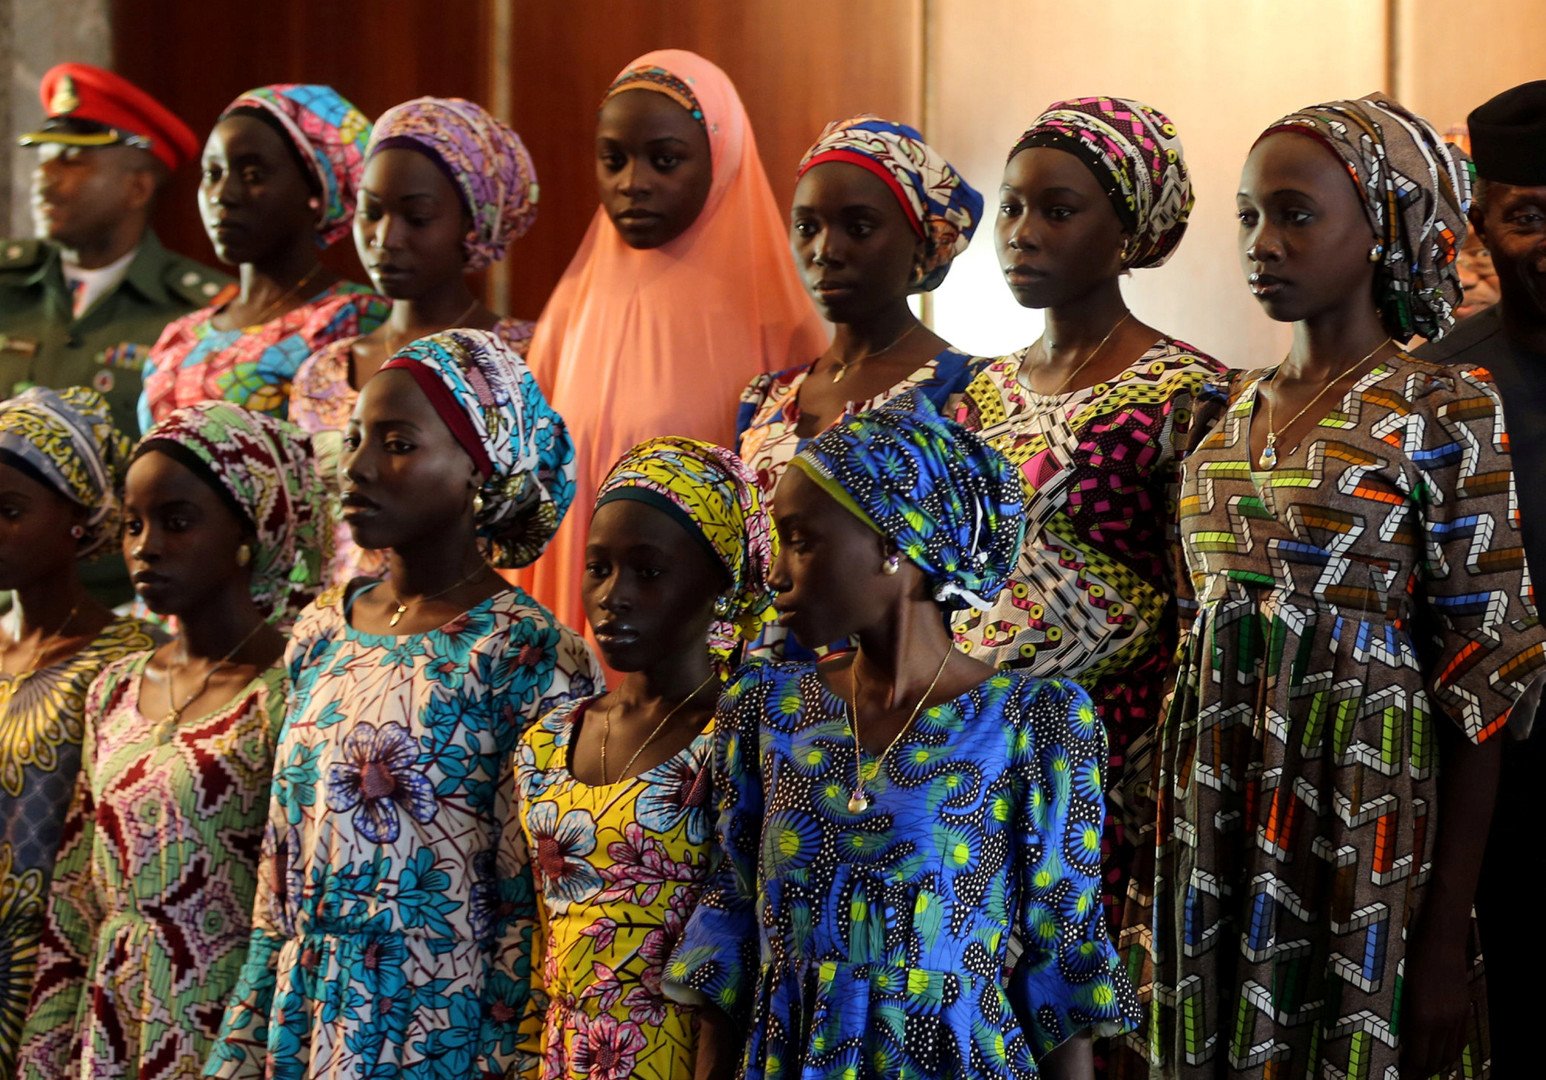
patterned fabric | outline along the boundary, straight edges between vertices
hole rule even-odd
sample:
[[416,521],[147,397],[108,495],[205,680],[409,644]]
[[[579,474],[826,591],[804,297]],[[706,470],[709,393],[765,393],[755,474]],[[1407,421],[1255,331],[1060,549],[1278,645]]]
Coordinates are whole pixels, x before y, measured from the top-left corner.
[[665,68],[655,64],[647,64],[626,69],[608,89],[603,98],[603,104],[620,93],[632,90],[647,90],[663,94],[675,102],[685,110],[707,131],[707,125],[703,111],[689,83],[678,77]]
[[510,243],[528,231],[537,214],[538,190],[535,167],[518,134],[478,105],[460,98],[421,97],[389,109],[375,124],[366,158],[388,147],[407,145],[430,156],[453,182],[474,225],[464,242],[468,271],[480,270],[503,258]]
[[252,599],[268,620],[287,626],[321,589],[322,571],[331,554],[331,523],[328,517],[328,501],[308,436],[289,423],[223,402],[209,402],[175,412],[147,432],[137,453],[157,443],[173,443],[196,456],[223,485],[226,492],[244,510],[256,530],[250,570]]
[[15,676],[0,673],[0,1076],[11,1077],[32,986],[49,887],[71,791],[79,768],[86,692],[103,666],[128,654],[152,648],[154,641],[140,622],[125,618],[111,621],[92,642],[73,655],[43,669]]
[[[1136,1001],[1107,934],[1098,897],[1104,751],[1100,725],[1087,696],[1073,684],[999,673],[967,693],[924,711],[881,768],[868,753],[862,761],[872,804],[858,815],[847,809],[857,767],[846,703],[825,688],[814,664],[752,664],[744,670],[719,705],[713,785],[718,795],[717,866],[668,968],[667,992],[680,999],[703,998],[750,1025],[744,1076],[832,1080],[851,1076],[993,1078],[1038,1076],[1034,1058],[1084,1029],[1111,1034],[1137,1023]],[[1006,953],[1011,933],[1026,945],[1016,961]]]
[[[324,469],[336,471],[340,437],[345,432],[359,395],[353,384],[352,348],[358,337],[352,337],[329,343],[301,363],[290,390],[289,420],[311,435]],[[356,576],[385,577],[387,552],[359,548],[336,506],[329,512],[334,524],[334,555],[326,575],[327,584],[344,584]],[[524,354],[535,326],[533,322],[510,318],[500,319],[492,331],[516,352]]]
[[830,161],[857,165],[882,179],[892,191],[916,232],[930,244],[917,291],[931,291],[943,281],[953,260],[966,249],[982,215],[984,198],[941,156],[924,142],[920,133],[913,128],[866,114],[827,125],[816,143],[806,153],[796,173],[800,177],[811,168]]
[[[776,373],[759,375],[741,395],[737,425],[737,445],[740,456],[755,473],[764,492],[770,499],[790,462],[812,439],[797,434],[802,415],[799,403],[799,392],[814,368],[814,361]],[[948,347],[886,392],[865,401],[846,403],[841,419],[876,409],[887,401],[913,390],[943,413],[950,398],[962,392],[985,362]]]
[[108,403],[97,392],[81,387],[67,387],[59,391],[33,386],[17,396],[0,403],[0,449],[17,457],[50,482],[57,492],[88,511],[78,552],[81,558],[96,552],[105,542],[117,539],[119,516],[118,491],[130,446],[128,438],[115,427]]
[[307,356],[333,341],[370,332],[387,319],[389,304],[358,285],[342,281],[328,288],[301,305],[260,326],[226,330],[216,329],[211,319],[235,293],[222,294],[215,305],[170,322],[144,362],[144,390],[139,403],[140,426],[143,431],[174,410],[208,400],[225,400],[252,410],[286,417],[295,373]]
[[296,151],[309,168],[309,180],[324,206],[317,226],[319,247],[329,246],[350,232],[371,126],[367,117],[328,85],[276,84],[247,91],[229,104],[221,117],[241,108],[258,109],[272,117],[288,135]]
[[753,641],[766,623],[775,619],[768,577],[778,548],[756,479],[733,452],[707,443],[679,437],[663,437],[637,445],[615,465],[599,491],[596,508],[616,499],[639,499],[669,511],[674,509],[679,522],[702,538],[731,578],[723,611],[716,603],[716,618],[710,630],[710,650],[721,663],[727,662],[737,643]]
[[381,369],[408,370],[485,476],[480,492],[485,506],[475,522],[479,534],[489,545],[491,563],[502,568],[522,567],[536,560],[552,538],[575,496],[574,448],[561,416],[551,408],[523,360],[499,336],[486,331],[454,329],[416,341],[399,350]]
[[298,623],[286,656],[294,689],[279,746],[260,861],[251,946],[206,1073],[214,1077],[332,1080],[374,1075],[446,1080],[505,1075],[517,1062],[519,1029],[530,987],[526,962],[535,914],[530,885],[517,862],[519,824],[514,813],[513,753],[525,726],[571,697],[589,697],[599,689],[599,671],[585,644],[518,589],[501,592],[431,632],[398,636],[365,634],[349,626],[342,587],[327,591]]
[[1050,106],[1016,142],[1009,158],[1030,147],[1045,146],[1069,152],[1086,164],[1102,187],[1133,241],[1124,249],[1123,268],[1134,269],[1163,265],[1183,237],[1195,199],[1176,126],[1162,113],[1136,100],[1099,96],[1057,102]]
[[[1449,723],[1478,743],[1499,730],[1518,696],[1546,670],[1541,627],[1524,563],[1501,406],[1485,370],[1395,357],[1366,374],[1274,471],[1252,471],[1249,426],[1264,372],[1251,372],[1218,427],[1185,463],[1180,513],[1182,542],[1200,610],[1181,651],[1179,682],[1162,728],[1160,846],[1155,891],[1153,1042],[1171,1076],[1396,1076],[1405,942],[1425,898],[1438,829],[1438,727]],[[1482,1076],[1485,1045],[1473,1028],[1464,1076]]]
[[693,1076],[697,1046],[697,1011],[668,1000],[660,989],[667,959],[679,941],[707,876],[712,825],[710,769],[714,736],[712,723],[683,750],[654,768],[610,785],[592,786],[577,781],[568,769],[576,722],[594,699],[561,705],[524,736],[514,766],[524,852],[539,902],[540,918],[531,953],[532,992],[522,1026],[523,1076],[562,1080],[574,1077],[672,1078]]
[[1378,304],[1387,333],[1404,343],[1415,333],[1430,340],[1441,336],[1454,322],[1454,308],[1462,299],[1457,262],[1467,228],[1466,215],[1471,199],[1470,166],[1462,151],[1444,141],[1430,123],[1384,95],[1372,95],[1360,99],[1329,102],[1292,113],[1267,128],[1262,137],[1288,130],[1315,137],[1346,165],[1382,252],[1375,279]]
[[973,434],[940,417],[928,400],[909,392],[879,408],[844,421],[815,437],[792,462],[842,505],[887,539],[923,571],[936,601],[953,609],[964,607],[986,608],[1004,585],[1014,565],[1024,531],[1023,502],[1019,481],[1008,461]]
[[285,673],[278,665],[259,675],[230,702],[209,714],[175,723],[143,717],[136,705],[151,652],[145,651],[110,664],[92,686],[85,707],[87,724],[78,783],[63,830],[17,1075],[22,1080],[132,1076],[144,1080],[195,1078],[209,1051],[225,1002],[246,954],[255,885],[255,863],[272,771],[274,741],[284,717]]
[[[1129,925],[1137,913],[1123,913],[1130,883],[1147,895],[1154,806],[1148,792],[1151,777],[1141,765],[1148,758],[1175,647],[1174,567],[1180,563],[1175,526],[1181,456],[1190,435],[1193,399],[1207,378],[1224,370],[1223,364],[1167,337],[1106,383],[1053,396],[1035,393],[1021,380],[1025,351],[991,362],[967,388],[956,419],[1006,456],[1018,472],[1026,498],[1027,533],[1009,584],[987,611],[968,612],[953,625],[958,644],[977,659],[1037,676],[1059,675],[1077,681],[1090,692],[1108,736],[1110,763],[1106,776],[1109,806],[1103,852],[1107,922],[1130,946]],[[1141,766],[1131,774],[1126,769],[1130,756]]]

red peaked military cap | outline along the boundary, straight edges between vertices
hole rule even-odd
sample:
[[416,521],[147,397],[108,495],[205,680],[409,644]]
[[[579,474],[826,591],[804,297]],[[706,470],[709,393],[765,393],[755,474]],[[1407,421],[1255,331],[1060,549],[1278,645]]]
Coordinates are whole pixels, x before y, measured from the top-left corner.
[[40,97],[48,116],[39,130],[22,135],[18,140],[21,146],[48,143],[87,147],[126,145],[150,151],[172,171],[198,151],[196,136],[184,122],[147,93],[112,71],[81,63],[63,63],[46,72],[40,84]]

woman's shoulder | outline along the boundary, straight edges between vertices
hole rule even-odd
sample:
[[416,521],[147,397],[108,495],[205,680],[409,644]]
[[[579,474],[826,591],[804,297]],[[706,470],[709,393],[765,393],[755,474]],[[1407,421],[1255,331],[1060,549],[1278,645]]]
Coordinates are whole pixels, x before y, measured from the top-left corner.
[[565,750],[572,736],[575,720],[578,714],[601,697],[600,692],[567,699],[549,710],[535,723],[523,733],[521,739],[522,747],[519,757],[519,767],[537,771],[544,771],[551,767],[554,757]]
[[726,682],[720,698],[719,712],[752,708],[760,709],[769,698],[776,696],[785,704],[778,706],[786,711],[799,712],[799,698],[803,693],[802,680],[816,673],[815,662],[766,659],[754,659],[738,667]]
[[302,333],[309,339],[322,335],[315,348],[342,337],[355,337],[369,332],[385,321],[391,310],[390,301],[365,287],[349,281],[339,281],[306,303],[306,313]]
[[499,320],[493,329],[494,334],[524,357],[528,351],[537,326],[536,321],[507,317]]
[[749,382],[740,399],[743,411],[749,410],[753,416],[764,412],[764,406],[779,406],[793,393],[797,391],[800,384],[813,368],[816,360],[811,361],[770,373],[760,373]]
[[154,647],[147,647],[140,650],[116,657],[103,665],[92,681],[91,694],[106,709],[113,709],[113,700],[123,688],[136,686],[154,652]]
[[89,648],[109,653],[113,659],[129,653],[152,650],[161,636],[151,624],[133,616],[117,615],[103,628]]
[[325,343],[303,360],[297,369],[292,382],[295,391],[304,393],[331,392],[336,389],[340,379],[347,380],[353,346],[362,336],[356,334]]

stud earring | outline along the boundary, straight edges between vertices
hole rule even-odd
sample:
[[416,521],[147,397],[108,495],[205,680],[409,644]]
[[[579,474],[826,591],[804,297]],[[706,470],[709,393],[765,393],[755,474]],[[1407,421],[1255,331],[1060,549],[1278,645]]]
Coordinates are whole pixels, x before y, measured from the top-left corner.
[[251,563],[252,557],[252,550],[250,546],[244,543],[237,548],[236,555],[236,563],[238,567],[245,568]]
[[472,508],[475,517],[481,516],[484,510],[485,504],[480,491],[475,491],[472,500]]
[[713,608],[715,615],[722,618],[728,614],[730,609],[730,599],[726,596],[720,595],[715,598]]
[[72,538],[78,541],[85,536],[85,529],[82,525],[76,524],[70,527],[69,534]]
[[318,210],[321,206],[321,200],[317,197],[314,196],[308,199],[308,207],[313,210]]
[[1385,250],[1383,243],[1375,243],[1370,249],[1367,260],[1371,263],[1378,263],[1382,258]]
[[882,572],[887,575],[894,575],[899,572],[900,564],[900,558],[899,554],[892,554],[886,558],[882,565]]

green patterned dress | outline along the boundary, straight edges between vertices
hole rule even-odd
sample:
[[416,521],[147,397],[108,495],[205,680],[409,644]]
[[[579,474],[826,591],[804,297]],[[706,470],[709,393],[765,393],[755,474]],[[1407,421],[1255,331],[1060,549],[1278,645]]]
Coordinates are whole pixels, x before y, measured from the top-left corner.
[[258,855],[267,809],[275,739],[284,715],[286,668],[277,664],[254,679],[231,702],[208,714],[171,723],[142,716],[137,704],[150,651],[119,660],[105,669],[88,693],[80,775],[65,824],[39,954],[31,1010],[22,1039],[17,1076],[33,1080],[85,1077],[191,1078],[199,1075],[248,948]]
[[123,617],[110,622],[86,648],[46,668],[16,676],[0,675],[0,1078],[10,1078],[36,967],[39,936],[61,831],[79,767],[85,698],[92,681],[105,665],[128,654],[151,648],[154,643],[143,623]]

